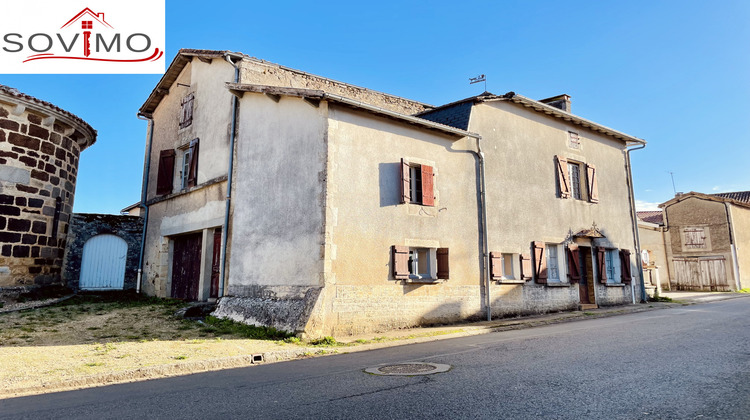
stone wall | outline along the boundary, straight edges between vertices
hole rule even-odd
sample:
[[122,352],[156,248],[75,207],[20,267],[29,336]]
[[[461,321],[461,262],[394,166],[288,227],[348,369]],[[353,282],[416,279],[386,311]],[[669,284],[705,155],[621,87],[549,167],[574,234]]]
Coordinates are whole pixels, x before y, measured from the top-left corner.
[[125,240],[128,246],[125,273],[124,289],[136,289],[138,263],[142,239],[143,219],[139,217],[102,214],[87,214],[77,213],[72,216],[69,232],[67,236],[67,245],[65,253],[64,268],[62,277],[64,284],[72,289],[77,290],[80,276],[83,248],[87,241],[97,235],[104,234],[110,234],[115,235]]
[[0,286],[46,285],[60,282],[60,278],[66,238],[73,206],[79,155],[82,150],[94,142],[96,133],[90,126],[76,117],[50,104],[0,85]]

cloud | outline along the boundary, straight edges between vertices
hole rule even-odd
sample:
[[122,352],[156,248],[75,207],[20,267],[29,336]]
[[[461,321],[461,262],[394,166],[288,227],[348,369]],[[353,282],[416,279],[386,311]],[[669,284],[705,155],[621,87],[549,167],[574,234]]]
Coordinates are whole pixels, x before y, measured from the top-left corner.
[[635,200],[635,204],[637,212],[638,211],[656,211],[660,210],[658,207],[659,203],[646,202],[641,200]]
[[721,189],[720,186],[715,186],[712,188],[712,192],[713,191],[715,192],[720,190]]

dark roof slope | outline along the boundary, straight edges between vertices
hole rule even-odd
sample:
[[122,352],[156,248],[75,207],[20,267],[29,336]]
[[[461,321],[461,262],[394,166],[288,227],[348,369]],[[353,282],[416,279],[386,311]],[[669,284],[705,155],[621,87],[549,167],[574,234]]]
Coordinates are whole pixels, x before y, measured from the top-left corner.
[[637,211],[637,217],[642,221],[661,225],[664,223],[663,216],[663,211]]
[[712,194],[714,196],[734,200],[741,202],[750,204],[750,191],[743,191],[739,192],[731,192]]

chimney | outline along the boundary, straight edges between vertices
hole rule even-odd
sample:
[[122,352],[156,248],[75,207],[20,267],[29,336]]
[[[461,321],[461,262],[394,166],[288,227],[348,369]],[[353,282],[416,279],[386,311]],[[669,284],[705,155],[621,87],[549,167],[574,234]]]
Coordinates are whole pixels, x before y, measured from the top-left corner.
[[97,13],[97,17],[103,21],[104,21],[104,13]]
[[566,94],[562,94],[550,98],[542,99],[537,102],[539,102],[558,108],[566,112],[571,113],[571,97]]

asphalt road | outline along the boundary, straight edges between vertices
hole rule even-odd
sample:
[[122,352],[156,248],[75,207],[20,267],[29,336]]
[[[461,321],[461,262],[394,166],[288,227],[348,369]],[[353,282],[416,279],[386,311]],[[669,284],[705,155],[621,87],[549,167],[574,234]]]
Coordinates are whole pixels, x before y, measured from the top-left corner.
[[[750,419],[750,298],[739,298],[725,301],[441,341],[158,380],[0,401],[0,418],[65,419],[143,418],[216,419],[232,418],[253,419],[435,419],[489,418],[493,419]],[[365,373],[363,369],[384,364],[420,361],[452,365],[451,371],[427,376],[377,376]]]

